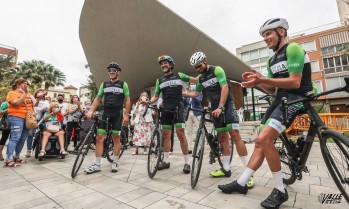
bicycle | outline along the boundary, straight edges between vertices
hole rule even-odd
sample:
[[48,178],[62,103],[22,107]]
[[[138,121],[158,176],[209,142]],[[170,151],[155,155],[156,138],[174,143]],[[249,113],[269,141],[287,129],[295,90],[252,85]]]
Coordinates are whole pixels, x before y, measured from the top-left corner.
[[[303,103],[306,113],[308,114],[311,121],[307,136],[305,138],[299,137],[296,142],[289,140],[284,132],[279,137],[282,143],[277,143],[277,140],[273,141],[280,155],[283,174],[283,182],[287,185],[293,184],[297,180],[302,180],[302,172],[308,173],[309,172],[307,168],[306,163],[316,135],[319,139],[321,152],[326,165],[333,180],[347,202],[349,203],[349,139],[342,134],[328,128],[325,125],[316,111],[312,106],[310,102],[322,96],[337,92],[341,92],[344,91],[349,93],[349,77],[345,77],[346,86],[341,87],[304,98],[289,102],[288,102],[286,98],[282,98],[282,106],[284,123],[287,123],[288,116],[287,111],[288,106],[298,103]],[[336,150],[338,153],[333,154]]]
[[[189,111],[194,111],[202,113],[200,120],[199,125],[197,132],[192,155],[193,159],[192,163],[191,180],[191,187],[194,189],[198,181],[201,169],[203,157],[204,153],[205,139],[206,138],[210,148],[210,152],[209,154],[210,160],[210,164],[214,163],[216,157],[221,167],[223,167],[223,164],[221,158],[223,152],[223,148],[220,144],[218,140],[218,136],[213,127],[213,128],[210,134],[205,126],[206,122],[210,122],[210,123],[214,124],[214,121],[206,118],[206,115],[211,115],[211,112],[207,106],[202,110],[194,109],[189,106],[186,116],[186,120],[188,119]],[[234,145],[233,140],[230,136],[230,162],[232,161],[233,153],[233,149]],[[224,110],[222,113],[221,122],[225,123]]]
[[[95,120],[93,124],[90,128],[88,133],[80,146],[72,169],[71,176],[73,179],[76,176],[90,148],[94,138],[96,137],[97,133],[97,129],[98,125],[100,122],[104,122],[108,125],[106,138],[105,138],[103,146],[104,147],[102,157],[105,158],[111,163],[113,162],[112,155],[113,157],[113,152],[114,144],[112,138],[111,123],[109,123],[109,118],[106,120],[99,119],[98,116],[94,116],[93,120]],[[121,129],[120,136],[121,144],[121,148],[119,156],[119,160],[120,159],[127,145],[126,144],[127,141],[125,132]]]
[[148,110],[148,108],[158,111],[157,112],[155,120],[155,127],[153,131],[151,136],[149,149],[148,152],[147,166],[148,176],[151,178],[153,178],[157,172],[160,162],[162,162],[163,158],[163,148],[162,150],[163,143],[161,123],[161,113],[164,112],[168,112],[176,114],[173,120],[178,116],[177,111],[178,113],[178,109],[177,107],[175,111],[166,110],[161,107],[159,108],[151,106],[147,104],[143,117],[144,117]]

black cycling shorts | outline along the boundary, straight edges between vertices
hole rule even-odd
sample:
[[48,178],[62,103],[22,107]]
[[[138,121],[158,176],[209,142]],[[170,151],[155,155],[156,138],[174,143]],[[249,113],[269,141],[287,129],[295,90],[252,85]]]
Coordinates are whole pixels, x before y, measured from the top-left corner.
[[292,105],[288,107],[287,111],[288,123],[284,124],[282,106],[281,101],[282,103],[282,97],[286,97],[288,102],[289,102],[303,98],[305,98],[305,96],[293,94],[284,94],[279,93],[276,97],[274,101],[271,105],[267,110],[263,118],[262,118],[260,130],[265,124],[272,127],[280,133],[282,132],[292,125],[293,122],[297,115],[304,113],[305,113],[305,109],[303,104],[301,103],[297,103]]
[[[107,120],[109,117],[109,123],[111,126],[111,128],[113,135],[120,135],[121,128],[123,116],[123,109],[115,109],[111,110],[105,109],[102,116],[102,120],[108,121]],[[103,121],[104,122],[99,123],[98,126],[99,133],[101,133],[101,130],[107,131],[108,127],[107,123]]]
[[176,128],[185,128],[184,113],[184,104],[182,101],[178,103],[180,104],[175,104],[163,103],[163,106],[165,110],[174,111],[176,111],[176,108],[178,108],[178,110],[177,114],[175,113],[170,112],[162,111],[161,116],[161,124],[165,130],[171,130],[172,125],[175,124],[176,126]]
[[[236,110],[235,105],[233,100],[229,101],[227,101],[224,107],[225,123],[224,123],[222,115],[221,116],[217,118],[213,117],[210,119],[212,119],[214,123],[214,127],[216,128],[217,132],[226,132],[232,130],[239,130],[239,118]],[[214,110],[218,108],[218,104],[212,104],[212,110]]]

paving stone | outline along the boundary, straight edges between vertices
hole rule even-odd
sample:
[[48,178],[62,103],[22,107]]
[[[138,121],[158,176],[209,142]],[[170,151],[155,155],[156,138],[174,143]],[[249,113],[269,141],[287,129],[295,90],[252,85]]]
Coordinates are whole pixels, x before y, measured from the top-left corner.
[[145,208],[150,205],[154,203],[159,201],[159,200],[163,199],[168,196],[167,195],[157,192],[153,192],[148,194],[130,202],[127,204],[129,205],[136,208]]
[[316,185],[310,185],[310,195],[317,196],[318,196],[322,193],[326,193],[326,194],[330,193],[332,194],[336,194],[340,193],[340,192],[337,187],[328,187]]
[[293,206],[300,208],[309,209],[307,208],[322,209],[343,209],[348,207],[347,203],[333,204],[322,204],[319,202],[318,195],[317,196],[307,195],[299,193],[297,193],[296,198],[295,205]]
[[129,202],[137,199],[153,192],[154,191],[144,188],[140,188],[133,190],[116,197],[115,199],[119,201],[124,203],[128,203]]
[[169,196],[145,208],[148,209],[157,209],[161,208],[178,209],[183,209],[187,208],[194,209],[211,209],[211,207],[207,207],[203,205],[197,204],[192,203],[192,202],[184,200],[183,199]]
[[318,170],[320,171],[310,171],[310,176],[321,177],[329,178],[329,174],[328,171],[322,171]]

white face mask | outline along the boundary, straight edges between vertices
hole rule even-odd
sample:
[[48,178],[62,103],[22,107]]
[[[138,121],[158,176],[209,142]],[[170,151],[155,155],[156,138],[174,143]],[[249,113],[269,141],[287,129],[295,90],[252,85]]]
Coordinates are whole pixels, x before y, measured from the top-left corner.
[[148,100],[147,99],[147,97],[145,96],[141,96],[141,100],[144,101]]
[[191,90],[193,90],[194,92],[196,85],[190,85]]
[[59,108],[55,108],[53,111],[55,114],[59,112]]

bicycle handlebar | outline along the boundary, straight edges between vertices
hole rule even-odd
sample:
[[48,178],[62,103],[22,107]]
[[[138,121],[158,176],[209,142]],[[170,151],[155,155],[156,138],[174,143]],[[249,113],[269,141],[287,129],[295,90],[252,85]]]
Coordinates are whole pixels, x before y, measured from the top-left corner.
[[[203,110],[197,109],[195,109],[190,106],[189,106],[185,120],[186,122],[189,116],[189,112],[190,110],[192,111],[201,112],[203,114],[202,117],[205,117],[206,114],[208,114],[212,113],[212,111],[208,111],[210,110],[204,108]],[[222,110],[221,114],[222,114],[223,123],[225,123],[225,110]]]
[[314,100],[315,100],[321,96],[324,96],[333,93],[340,92],[344,91],[349,93],[349,76],[344,78],[346,85],[343,87],[339,87],[328,91],[322,92],[316,95],[314,95],[296,100],[295,100],[291,102],[287,102],[287,100],[284,96],[282,99],[282,108],[284,119],[284,123],[286,123],[288,122],[287,115],[287,110],[288,106],[290,106],[294,104],[302,102],[303,103],[308,103]]

